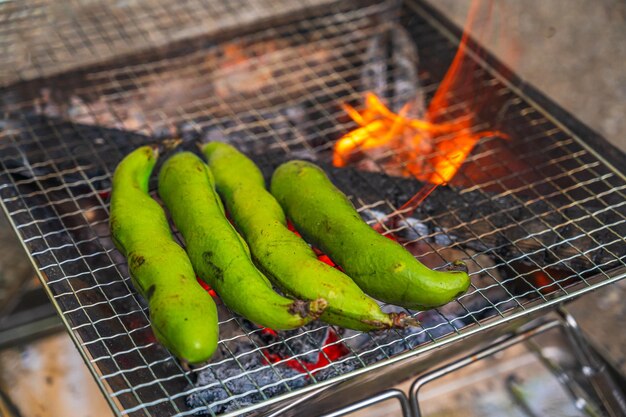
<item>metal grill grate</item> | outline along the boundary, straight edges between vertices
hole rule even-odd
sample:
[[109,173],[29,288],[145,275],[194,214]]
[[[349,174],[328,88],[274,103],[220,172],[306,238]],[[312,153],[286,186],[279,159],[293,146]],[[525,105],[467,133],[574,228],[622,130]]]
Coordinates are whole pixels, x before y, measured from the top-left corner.
[[225,3],[193,0],[172,3],[160,0],[147,2],[133,0],[114,3],[90,1],[76,1],[59,3],[51,0],[39,0],[28,4],[12,1],[5,1],[0,4],[0,51],[6,58],[0,66],[0,86],[11,82],[51,75],[87,64],[94,64],[149,48],[161,46],[199,36],[222,31],[280,15],[287,15],[297,10],[326,3],[330,0],[309,0],[296,3],[280,0],[238,0]]
[[[421,185],[415,180],[384,175],[380,160],[371,160],[374,172],[330,167],[332,143],[355,126],[339,105],[344,101],[359,106],[365,91],[361,82],[363,59],[372,38],[385,29],[397,10],[397,2],[340,3],[256,28],[239,28],[239,34],[195,38],[187,45],[151,50],[93,68],[12,85],[1,91],[4,117],[0,132],[0,196],[3,206],[34,263],[52,299],[107,397],[120,415],[189,415],[199,412],[243,412],[361,373],[516,318],[625,277],[626,177],[483,60],[472,54],[478,65],[471,77],[491,97],[490,106],[481,110],[479,128],[502,129],[513,139],[485,138],[473,152],[451,186],[438,188],[413,216],[399,208]],[[318,347],[295,351],[296,342],[312,339],[326,328],[322,323],[281,336],[273,343],[291,354],[275,364],[262,360],[261,331],[220,307],[221,355],[201,369],[186,370],[152,338],[145,305],[132,288],[124,260],[110,242],[108,227],[108,197],[112,172],[123,156],[138,145],[158,141],[178,134],[189,141],[227,138],[256,159],[267,173],[278,163],[294,157],[313,158],[325,168],[339,187],[348,193],[363,216],[372,224],[385,217],[385,232],[404,237],[404,242],[423,261],[440,268],[459,256],[471,267],[473,283],[470,293],[439,309],[417,314],[424,325],[412,333],[393,331],[382,337],[334,329],[348,353],[318,372],[286,372],[288,359],[303,364],[311,354],[327,355]],[[398,22],[406,27],[419,49],[419,77],[425,94],[431,98],[454,55],[457,39],[418,4],[405,3]],[[187,397],[220,386],[227,395],[189,407]],[[210,371],[219,376],[210,383],[195,385],[197,374]],[[231,382],[243,378],[248,382],[240,392],[233,392]],[[229,364],[237,373],[224,376],[215,370]],[[263,380],[257,377],[268,370],[273,377]],[[455,104],[472,98],[454,97]]]

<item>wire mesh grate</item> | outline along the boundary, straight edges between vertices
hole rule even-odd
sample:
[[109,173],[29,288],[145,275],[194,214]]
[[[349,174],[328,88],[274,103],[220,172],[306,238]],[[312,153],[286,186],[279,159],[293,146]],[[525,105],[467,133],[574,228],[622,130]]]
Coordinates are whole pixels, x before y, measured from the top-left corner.
[[86,1],[76,1],[61,3],[48,0],[25,3],[7,1],[0,3],[0,50],[6,58],[0,66],[0,85],[6,85],[12,82],[48,76],[89,64],[96,64],[108,59],[135,53],[139,50],[164,46],[173,42],[183,42],[191,38],[232,29],[240,25],[261,21],[277,15],[288,15],[298,10],[313,6],[319,6],[333,0],[312,0],[295,3],[281,0],[239,0],[226,3],[193,0],[176,2],[156,1],[146,2],[133,0],[115,3]]
[[[394,25],[403,27],[419,49],[418,80],[427,99],[432,97],[454,56],[457,41],[418,5],[393,2],[345,2],[309,9],[299,17],[239,29],[236,35],[197,37],[184,49],[143,42],[142,47],[157,47],[120,60],[106,53],[102,58],[113,59],[88,71],[80,70],[9,86],[1,91],[4,117],[0,132],[0,199],[60,313],[106,394],[119,415],[176,415],[236,413],[345,378],[410,350],[411,355],[482,329],[490,319],[500,323],[623,277],[626,255],[622,238],[626,233],[626,179],[485,62],[477,58],[471,78],[491,100],[474,129],[503,129],[511,139],[486,138],[474,149],[450,186],[437,188],[413,214],[402,206],[423,185],[413,178],[387,174],[385,154],[368,157],[358,166],[341,169],[331,166],[333,143],[356,125],[340,106],[345,102],[361,109],[365,91],[363,69],[372,42]],[[292,158],[313,158],[350,197],[364,219],[398,238],[416,257],[432,267],[442,268],[459,257],[469,265],[473,283],[470,292],[444,307],[416,314],[423,326],[412,330],[364,334],[317,324],[299,330],[271,335],[220,307],[220,352],[210,364],[188,371],[155,341],[150,329],[146,305],[132,288],[124,259],[113,247],[108,230],[108,200],[113,169],[126,153],[140,145],[157,142],[178,135],[191,150],[197,140],[229,140],[256,160],[267,175],[279,163]],[[79,21],[95,49],[117,27],[87,19]],[[77,49],[90,47],[81,34],[64,37],[76,50],[71,57],[90,63]],[[455,109],[472,98],[461,95],[452,98],[448,118],[456,118]],[[213,3],[188,2],[188,11],[212,12]],[[132,36],[120,36],[129,48],[135,46]],[[323,358],[324,365],[313,370],[310,364]],[[269,12],[281,5],[275,2],[261,10]],[[159,33],[157,28],[146,26],[145,33]],[[266,352],[281,353],[270,361]],[[173,22],[181,15],[171,10]],[[330,354],[334,345],[342,354]],[[390,95],[400,101],[411,98]],[[138,17],[138,25],[149,24]]]

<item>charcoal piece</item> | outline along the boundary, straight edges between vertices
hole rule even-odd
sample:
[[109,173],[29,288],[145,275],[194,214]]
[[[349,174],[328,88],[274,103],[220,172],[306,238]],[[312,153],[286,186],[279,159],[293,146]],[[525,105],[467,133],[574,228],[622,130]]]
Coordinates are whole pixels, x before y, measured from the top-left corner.
[[395,25],[392,32],[392,58],[394,78],[394,94],[392,100],[392,110],[400,111],[407,104],[409,104],[406,115],[412,118],[424,119],[425,110],[425,98],[418,75],[418,56],[417,47],[404,27],[400,25]]
[[407,117],[423,119],[425,111],[425,99],[418,76],[418,54],[416,45],[402,26],[394,22],[387,24],[383,31],[374,35],[368,44],[361,73],[361,81],[364,91],[372,92],[385,101],[393,111],[398,112],[408,104],[405,109]]
[[387,98],[387,46],[386,48],[388,31],[383,32],[375,34],[368,44],[364,61],[361,72],[361,82],[365,91],[370,91],[382,98]]
[[[36,115],[22,115],[20,119],[12,120],[12,129],[20,132],[15,138],[14,145],[9,147],[5,146],[0,162],[10,169],[16,180],[36,178],[47,184],[68,184],[90,180],[91,187],[98,189],[107,189],[111,184],[107,174],[113,171],[120,158],[138,146],[156,142],[153,138],[127,131],[69,122],[59,119]],[[79,190],[85,192],[90,189],[86,184]]]
[[[303,151],[307,149],[305,145],[310,138],[304,127],[308,124],[308,111],[303,104],[293,104],[288,107],[272,110],[266,110],[259,113],[245,114],[238,119],[224,122],[219,127],[213,126],[198,135],[199,142],[206,143],[215,141],[231,144],[241,152],[251,154],[262,153],[269,147],[279,145],[283,148],[286,144],[292,151]],[[310,156],[315,156],[311,152]],[[328,140],[324,139],[324,143]],[[309,144],[313,146],[311,141]]]
[[[289,126],[288,132],[289,136],[285,137],[282,132],[276,131],[277,134],[281,136],[282,141],[290,143],[290,148],[295,152],[306,152],[309,158],[317,158],[316,154],[310,151],[309,147],[302,147],[305,143],[312,147],[316,147],[321,146],[327,143],[329,139],[318,133],[313,129],[310,133],[308,127],[315,126],[315,122],[312,121],[310,113],[314,111],[310,103],[303,102],[289,106],[281,111],[281,114]],[[323,121],[325,118],[321,118]],[[298,144],[298,146],[293,145]]]
[[[270,367],[262,361],[261,356],[257,354],[240,354],[243,352],[255,350],[253,345],[243,343],[238,346],[235,356],[239,356],[237,361],[229,361],[211,366],[198,372],[194,387],[201,389],[189,395],[186,399],[187,405],[191,408],[202,407],[208,404],[213,412],[217,414],[236,410],[251,404],[258,403],[264,399],[264,395],[269,398],[283,393],[289,390],[301,388],[307,384],[306,376],[285,365],[275,364]],[[221,404],[213,404],[234,396],[248,393],[250,394]],[[209,414],[208,410],[198,414]],[[224,379],[233,378],[225,382]]]
[[357,369],[362,367],[361,362],[357,359],[352,357],[345,360],[339,361],[329,365],[327,367],[317,370],[314,374],[315,379],[321,382],[353,371]]
[[310,363],[315,363],[318,361],[321,349],[328,338],[330,327],[324,327],[310,332],[298,331],[296,330],[283,333],[288,333],[283,335],[285,342],[278,345],[277,353],[283,357],[289,357],[298,354],[308,352],[307,354],[299,357],[300,360]]
[[183,143],[189,143],[201,141],[200,140],[202,136],[202,131],[198,127],[196,123],[190,122],[181,122],[176,128],[176,133],[175,137],[181,139]]

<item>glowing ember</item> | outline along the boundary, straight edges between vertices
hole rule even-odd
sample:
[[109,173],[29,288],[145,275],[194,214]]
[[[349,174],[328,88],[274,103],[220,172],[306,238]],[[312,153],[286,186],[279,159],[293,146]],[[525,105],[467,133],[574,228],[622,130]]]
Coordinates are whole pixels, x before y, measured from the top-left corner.
[[198,277],[196,277],[197,282],[201,285],[202,288],[206,291],[213,297],[217,297],[217,295],[215,291],[206,283],[201,279]]
[[[315,362],[308,362],[301,359],[291,358],[284,358],[277,354],[270,352],[266,349],[261,350],[267,363],[283,363],[295,370],[302,373],[313,372],[318,369],[323,368],[338,359],[346,355],[349,351],[344,344],[340,342],[335,332],[331,330],[329,330],[320,352],[317,356]],[[270,329],[263,329],[263,331],[269,330],[275,334],[277,333]]]

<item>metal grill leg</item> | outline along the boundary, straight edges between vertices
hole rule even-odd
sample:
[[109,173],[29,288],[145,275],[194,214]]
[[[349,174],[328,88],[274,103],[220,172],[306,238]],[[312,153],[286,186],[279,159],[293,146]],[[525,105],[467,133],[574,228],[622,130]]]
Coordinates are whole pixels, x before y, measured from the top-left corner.
[[573,352],[582,366],[582,370],[584,374],[588,379],[596,394],[601,401],[611,417],[626,416],[626,399],[618,385],[610,374],[606,364],[601,360],[597,356],[591,349],[576,320],[566,309],[562,308],[557,311],[562,317],[564,330],[571,342]]
[[337,417],[346,415],[359,410],[390,399],[397,399],[400,403],[403,417],[410,417],[411,413],[409,401],[403,391],[396,389],[391,389],[384,391],[379,394],[367,399],[352,404],[343,408],[324,415],[323,417]]
[[418,377],[411,386],[409,393],[412,411],[415,417],[421,417],[418,398],[419,391],[425,384],[469,365],[477,361],[493,355],[523,341],[561,325],[560,320],[553,320],[553,321],[541,323],[534,327],[522,333],[509,337],[503,341],[499,341],[475,353],[464,357],[454,362]]

